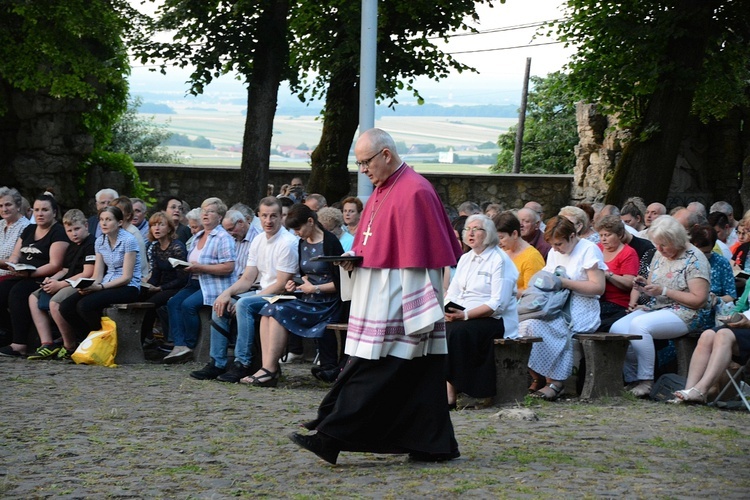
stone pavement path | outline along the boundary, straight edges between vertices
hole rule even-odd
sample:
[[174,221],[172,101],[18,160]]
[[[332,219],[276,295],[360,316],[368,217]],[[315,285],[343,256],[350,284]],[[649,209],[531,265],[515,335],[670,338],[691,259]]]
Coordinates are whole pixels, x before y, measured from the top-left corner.
[[0,497],[5,498],[447,498],[464,495],[470,498],[567,498],[583,496],[613,498],[748,498],[750,490],[750,414],[699,407],[676,406],[616,397],[591,403],[569,400],[555,403],[537,402],[528,407],[538,416],[537,422],[493,418],[498,409],[466,410],[451,413],[462,455],[461,459],[441,464],[410,463],[405,455],[341,454],[338,466],[330,466],[292,444],[285,436],[313,417],[327,387],[309,376],[309,365],[287,366],[279,388],[267,389],[193,380],[187,376],[198,364],[171,366],[153,364],[107,368],[0,358]]

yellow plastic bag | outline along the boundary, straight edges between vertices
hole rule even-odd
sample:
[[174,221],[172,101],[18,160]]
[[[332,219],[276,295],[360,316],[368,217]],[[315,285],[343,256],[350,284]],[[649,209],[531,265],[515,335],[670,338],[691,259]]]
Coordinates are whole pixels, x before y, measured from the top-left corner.
[[116,326],[115,322],[108,317],[101,317],[102,329],[98,331],[92,331],[82,343],[78,347],[72,355],[72,359],[78,364],[88,364],[115,367],[117,366],[114,362],[117,350],[117,343]]

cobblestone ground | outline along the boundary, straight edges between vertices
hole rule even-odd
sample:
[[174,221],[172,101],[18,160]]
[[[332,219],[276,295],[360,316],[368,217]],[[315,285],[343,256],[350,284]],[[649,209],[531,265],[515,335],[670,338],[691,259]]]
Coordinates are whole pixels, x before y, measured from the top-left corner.
[[463,495],[472,498],[567,498],[584,496],[618,498],[747,498],[750,487],[750,416],[747,412],[669,405],[618,397],[585,404],[574,399],[553,403],[533,403],[528,407],[539,417],[535,422],[494,418],[498,409],[466,410],[451,413],[463,457],[445,464],[414,464],[403,455],[341,454],[338,466],[331,466],[292,444],[285,436],[312,417],[327,388],[309,375],[309,364],[287,366],[279,388],[267,389],[192,380],[188,375],[198,364],[122,366],[114,369],[1,358],[0,467],[0,497],[7,498],[350,498],[448,498]]

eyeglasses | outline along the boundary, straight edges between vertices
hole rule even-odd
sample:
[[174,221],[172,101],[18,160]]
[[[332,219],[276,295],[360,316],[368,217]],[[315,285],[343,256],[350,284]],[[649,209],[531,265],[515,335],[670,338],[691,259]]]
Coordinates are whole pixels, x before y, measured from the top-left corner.
[[355,161],[355,165],[359,168],[363,168],[361,167],[367,168],[369,167],[369,163],[376,157],[382,153],[386,148],[384,148],[380,150],[380,151],[369,158],[365,160],[359,161]]
[[473,234],[478,231],[485,231],[485,229],[483,228],[465,228],[462,230],[466,233]]

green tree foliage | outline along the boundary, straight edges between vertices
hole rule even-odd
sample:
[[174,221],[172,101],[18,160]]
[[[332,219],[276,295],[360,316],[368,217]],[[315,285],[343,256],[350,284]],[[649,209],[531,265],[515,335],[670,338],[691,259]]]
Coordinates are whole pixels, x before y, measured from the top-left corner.
[[[533,89],[529,93],[527,103],[527,113],[524,130],[524,138],[521,161],[523,173],[552,174],[572,174],[575,163],[574,148],[578,141],[574,98],[568,85],[568,77],[564,72],[554,72],[543,78],[535,76],[529,78]],[[500,135],[498,142],[500,149],[497,162],[492,171],[508,173],[513,171],[513,167],[517,126],[511,126],[508,132]]]
[[[571,83],[581,98],[602,104],[605,112],[619,113],[626,126],[636,127],[640,125],[650,101],[664,79],[673,80],[678,89],[693,89],[694,95],[691,104],[692,112],[704,119],[723,118],[732,107],[750,104],[746,91],[750,77],[750,57],[747,49],[750,36],[750,5],[747,1],[727,0],[686,1],[662,0],[625,0],[610,2],[591,0],[568,0],[564,17],[552,26],[561,40],[578,48],[569,65]],[[695,50],[698,62],[695,68],[684,64],[684,60],[672,58],[671,50],[680,50]]]
[[747,88],[750,77],[747,48],[750,37],[750,6],[746,0],[625,0],[606,2],[595,0],[568,0],[564,18],[552,28],[562,40],[578,48],[569,65],[571,82],[584,100],[600,103],[605,113],[618,113],[622,124],[633,131],[632,139],[625,147],[615,171],[606,201],[618,205],[628,196],[636,194],[647,200],[665,201],[687,123],[692,114],[704,120],[724,117],[731,109],[748,104]]
[[163,144],[167,142],[172,135],[167,129],[167,124],[157,124],[154,120],[153,116],[148,118],[138,114],[142,101],[141,97],[136,97],[129,102],[127,110],[113,127],[111,143],[106,147],[106,151],[128,154],[136,163],[179,163],[177,156],[168,151]]
[[[123,38],[134,31],[139,19],[125,0],[34,0],[4,0],[0,5],[0,118],[7,140],[1,141],[3,164],[8,166],[6,181],[33,191],[35,180],[16,170],[15,155],[39,138],[38,134],[49,134],[46,144],[55,144],[54,151],[35,145],[33,152],[36,161],[43,163],[54,156],[49,168],[55,168],[55,181],[62,201],[69,205],[76,205],[83,194],[70,186],[85,186],[86,164],[79,163],[93,150],[104,147],[110,140],[113,125],[126,108],[129,65]],[[25,109],[15,109],[21,100],[29,105]],[[22,136],[29,133],[35,134],[33,141]],[[45,114],[55,116],[51,121]],[[40,120],[51,125],[42,126]],[[87,134],[92,140],[82,139]]]
[[[162,73],[170,66],[186,67],[191,65],[195,68],[190,77],[188,93],[201,94],[214,78],[234,72],[242,76],[248,92],[248,107],[243,144],[240,178],[243,192],[247,193],[246,202],[254,205],[266,194],[273,122],[280,82],[292,75],[289,70],[287,19],[290,11],[290,0],[167,0],[159,7],[156,20],[149,25],[147,32],[149,39],[134,44],[134,49],[143,62],[160,63]],[[154,37],[166,33],[171,37],[169,42],[154,41]]]
[[[125,109],[127,90],[126,76],[129,72],[126,51],[121,38],[130,28],[125,16],[129,8],[126,2],[99,0],[40,1],[5,0],[0,7],[0,78],[15,89],[22,91],[43,92],[55,99],[81,99],[93,105],[85,117],[86,124],[99,145],[107,142],[112,124]],[[7,110],[6,103],[0,100],[0,114]]]
[[[349,177],[347,171],[347,157],[358,123],[360,32],[361,2],[346,0],[325,0],[301,2],[290,21],[290,28],[294,35],[291,66],[298,70],[299,85],[295,87],[301,99],[326,97],[323,113],[324,124],[321,139],[312,155],[312,173],[307,189],[322,193],[329,199],[337,199],[349,192]],[[473,70],[438,48],[435,43],[436,38],[446,40],[449,34],[458,30],[470,30],[465,23],[466,18],[477,19],[476,7],[480,4],[491,4],[490,0],[414,0],[407,2],[396,0],[385,0],[378,3],[378,24],[377,99],[395,106],[397,93],[405,89],[411,92],[421,105],[423,99],[414,85],[417,77],[426,76],[436,79],[444,78],[453,70],[460,72]]]

